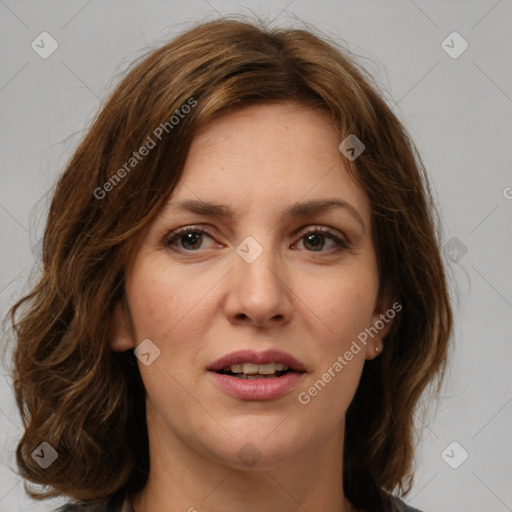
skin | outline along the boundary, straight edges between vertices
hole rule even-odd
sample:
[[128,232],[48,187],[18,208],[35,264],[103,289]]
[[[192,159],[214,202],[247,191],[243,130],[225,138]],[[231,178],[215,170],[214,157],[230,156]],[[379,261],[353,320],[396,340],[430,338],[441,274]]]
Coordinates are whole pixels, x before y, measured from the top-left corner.
[[[117,352],[133,349],[149,338],[161,352],[150,365],[138,364],[147,393],[147,420],[150,443],[151,470],[146,488],[130,498],[135,512],[273,510],[354,511],[341,488],[345,413],[357,388],[365,361],[376,357],[390,322],[305,406],[298,401],[298,394],[309,389],[350,347],[359,334],[391,306],[388,300],[378,299],[379,276],[371,233],[371,218],[368,197],[347,173],[345,157],[337,149],[341,141],[327,114],[296,104],[256,105],[224,113],[202,129],[193,141],[182,178],[170,197],[173,202],[189,198],[224,204],[235,210],[232,220],[176,210],[165,211],[147,228],[126,272],[126,300],[115,309],[111,348]],[[307,372],[299,386],[280,399],[252,402],[229,396],[215,385],[205,368],[223,355],[245,348],[260,351],[275,348],[288,352],[304,363]],[[282,210],[296,202],[337,197],[351,204],[360,215],[364,227],[345,208],[335,208],[301,218],[281,219]],[[262,255],[249,264],[237,254],[236,247],[249,235],[263,247]],[[170,233],[186,225],[209,232],[192,240],[183,235],[170,246],[163,243]],[[253,443],[261,457],[251,468],[243,464],[236,453],[248,443]],[[306,233],[325,227],[349,245],[336,253],[336,242],[321,235],[310,243]]]

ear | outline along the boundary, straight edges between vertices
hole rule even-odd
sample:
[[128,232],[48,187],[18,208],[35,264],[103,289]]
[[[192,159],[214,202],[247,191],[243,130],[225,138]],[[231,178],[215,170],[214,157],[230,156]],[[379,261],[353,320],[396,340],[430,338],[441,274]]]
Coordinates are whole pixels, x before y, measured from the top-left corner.
[[123,297],[115,306],[109,330],[110,348],[116,352],[121,352],[136,348],[135,347],[133,332],[133,327],[131,319],[131,315],[125,300]]
[[401,310],[402,306],[397,302],[392,303],[392,298],[388,295],[378,297],[372,316],[371,324],[366,330],[368,336],[367,340],[365,359],[371,360],[377,357],[385,348],[384,339],[389,332],[397,312]]

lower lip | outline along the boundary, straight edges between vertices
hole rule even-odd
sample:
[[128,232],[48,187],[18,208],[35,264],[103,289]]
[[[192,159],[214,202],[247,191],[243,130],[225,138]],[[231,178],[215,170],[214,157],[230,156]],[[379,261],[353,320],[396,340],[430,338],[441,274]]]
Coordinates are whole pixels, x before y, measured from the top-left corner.
[[236,398],[253,401],[270,400],[279,398],[285,395],[295,387],[305,374],[297,372],[290,372],[280,377],[273,378],[253,379],[249,380],[235,377],[210,371],[210,374],[213,378],[216,384],[226,393]]

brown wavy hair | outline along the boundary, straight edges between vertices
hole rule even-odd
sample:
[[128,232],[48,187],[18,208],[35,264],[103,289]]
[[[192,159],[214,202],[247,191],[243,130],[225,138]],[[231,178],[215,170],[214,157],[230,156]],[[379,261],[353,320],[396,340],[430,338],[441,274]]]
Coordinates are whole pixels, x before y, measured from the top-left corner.
[[[343,487],[352,504],[369,511],[390,508],[390,492],[407,493],[412,483],[415,440],[413,416],[424,390],[438,390],[445,368],[452,316],[440,249],[439,221],[419,153],[369,73],[359,66],[351,53],[309,27],[298,29],[270,28],[259,22],[225,18],[197,25],[136,61],[105,103],[59,179],[53,195],[44,235],[41,273],[33,289],[13,306],[8,315],[14,332],[13,375],[15,395],[25,429],[17,448],[18,471],[25,480],[45,487],[25,486],[34,499],[63,495],[78,501],[109,500],[125,491],[136,492],[144,487],[150,467],[145,411],[145,391],[132,351],[116,354],[109,349],[109,328],[115,305],[124,299],[124,273],[141,231],[158,215],[180,178],[194,133],[224,110],[260,103],[291,102],[328,112],[339,132],[340,141],[354,133],[367,147],[355,162],[346,161],[349,171],[367,195],[371,203],[373,235],[380,277],[380,291],[403,305],[384,341],[386,347],[381,357],[366,363],[354,400],[347,411]],[[58,452],[58,458],[45,470],[34,461],[30,453],[44,440]],[[151,137],[157,144],[132,168],[125,165]],[[155,128],[165,126],[161,139],[156,140]],[[180,117],[177,123],[169,121],[174,114]]]

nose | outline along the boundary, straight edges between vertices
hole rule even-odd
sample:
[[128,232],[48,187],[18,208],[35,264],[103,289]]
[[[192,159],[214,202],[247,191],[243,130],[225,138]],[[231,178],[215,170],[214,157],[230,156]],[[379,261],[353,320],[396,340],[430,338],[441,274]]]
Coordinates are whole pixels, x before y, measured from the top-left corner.
[[273,250],[265,249],[255,261],[249,263],[236,253],[234,257],[234,267],[228,275],[229,283],[228,295],[225,304],[225,313],[231,323],[236,324],[250,324],[259,328],[270,328],[288,323],[292,316],[292,292],[288,273]]

